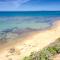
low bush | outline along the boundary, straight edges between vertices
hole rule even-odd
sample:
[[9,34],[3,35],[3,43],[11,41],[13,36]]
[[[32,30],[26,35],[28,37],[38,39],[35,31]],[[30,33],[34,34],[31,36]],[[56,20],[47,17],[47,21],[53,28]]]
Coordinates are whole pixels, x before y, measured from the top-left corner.
[[46,47],[40,51],[38,52],[33,52],[29,55],[31,56],[26,57],[25,56],[23,60],[52,60],[54,55],[59,54],[60,52],[60,38],[58,38],[55,42],[51,44],[47,47]]

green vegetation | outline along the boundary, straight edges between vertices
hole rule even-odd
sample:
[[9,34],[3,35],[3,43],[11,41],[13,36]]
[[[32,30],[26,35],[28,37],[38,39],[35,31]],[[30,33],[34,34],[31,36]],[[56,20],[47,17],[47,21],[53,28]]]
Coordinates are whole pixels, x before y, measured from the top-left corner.
[[33,52],[29,55],[31,56],[26,57],[25,56],[23,60],[53,60],[53,56],[60,53],[60,38],[58,38],[55,42],[51,44],[47,47],[46,47],[40,51],[37,52]]

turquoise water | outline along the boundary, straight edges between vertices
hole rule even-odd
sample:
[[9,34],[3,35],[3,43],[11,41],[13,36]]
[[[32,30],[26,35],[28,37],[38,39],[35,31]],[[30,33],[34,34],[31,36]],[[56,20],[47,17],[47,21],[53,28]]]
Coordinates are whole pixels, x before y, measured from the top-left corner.
[[11,12],[0,12],[0,31],[8,29],[17,28],[24,30],[30,29],[31,30],[35,30],[38,29],[36,30],[47,28],[51,26],[53,21],[58,20],[60,20],[60,11],[33,11],[19,12],[13,12],[9,11]]
[[15,40],[15,38],[16,38],[20,37],[18,38],[23,37],[28,33],[33,31],[34,32],[42,30],[40,29],[45,29],[51,27],[53,22],[56,20],[60,20],[60,11],[38,11],[34,12],[36,11],[32,12],[34,11],[28,11],[30,12],[27,11],[25,12],[0,12],[0,43],[5,43],[11,40]]
[[60,11],[1,11],[0,14],[0,16],[60,16]]

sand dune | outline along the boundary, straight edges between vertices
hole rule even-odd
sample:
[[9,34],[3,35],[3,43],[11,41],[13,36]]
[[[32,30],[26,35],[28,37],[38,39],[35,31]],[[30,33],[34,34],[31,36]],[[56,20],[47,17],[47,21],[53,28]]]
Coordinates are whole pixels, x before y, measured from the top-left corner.
[[24,58],[22,57],[28,56],[31,52],[40,50],[41,49],[45,47],[56,40],[56,39],[60,37],[60,21],[59,20],[54,22],[52,27],[48,29],[41,31],[38,32],[33,34],[32,33],[21,41],[19,40],[21,39],[19,39],[12,44],[13,45],[9,44],[11,45],[7,44],[7,46],[1,46],[4,48],[1,48],[0,56],[0,60],[21,60]]

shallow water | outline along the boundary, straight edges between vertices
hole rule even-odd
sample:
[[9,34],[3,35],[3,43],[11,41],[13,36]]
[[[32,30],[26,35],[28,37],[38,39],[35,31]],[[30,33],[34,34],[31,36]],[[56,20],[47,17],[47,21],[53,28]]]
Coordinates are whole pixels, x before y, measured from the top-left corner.
[[45,29],[51,27],[53,22],[57,20],[60,20],[60,12],[30,12],[32,13],[28,12],[18,12],[20,13],[16,12],[10,12],[12,13],[8,12],[0,12],[0,41],[4,41],[3,42],[6,40],[10,40],[13,39],[14,41],[14,38],[23,36],[24,38],[23,34],[24,35],[30,32],[40,31],[41,29]]
[[43,29],[48,27],[51,26],[52,22],[56,20],[60,20],[60,17],[54,16],[56,17],[52,16],[47,17],[41,16],[43,17],[39,16],[33,16],[35,17],[30,16],[26,16],[24,17],[18,16],[20,17],[14,16],[16,17],[0,17],[0,32],[2,30],[14,28],[25,29],[29,29],[27,28],[34,29]]

